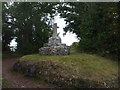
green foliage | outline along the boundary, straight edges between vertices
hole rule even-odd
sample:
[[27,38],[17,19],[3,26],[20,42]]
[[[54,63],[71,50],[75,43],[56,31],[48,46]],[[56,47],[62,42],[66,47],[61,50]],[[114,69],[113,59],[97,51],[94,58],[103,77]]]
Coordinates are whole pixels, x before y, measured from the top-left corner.
[[79,44],[78,42],[74,42],[71,46],[71,48],[76,49],[78,48]]
[[4,78],[2,78],[2,88],[11,88],[13,87],[9,84],[8,80],[7,80]]
[[[11,28],[9,29],[8,26],[3,25],[3,27],[5,27],[7,28],[5,29],[3,28],[3,32],[5,32],[5,34],[7,34],[7,30],[10,38],[10,39],[7,37],[9,36],[6,36],[4,37],[9,39],[9,40],[6,40],[8,43],[5,42],[6,45],[11,42],[11,38],[13,38],[13,35],[12,35],[10,33],[11,30],[11,33],[15,35],[14,36],[15,38],[16,36],[17,47],[17,51],[23,54],[34,53],[34,52],[38,52],[38,49],[43,46],[43,44],[47,42],[48,38],[49,37],[50,37],[52,30],[51,31],[50,16],[52,19],[54,12],[55,14],[54,4],[56,3],[49,3],[33,2],[35,3],[27,2],[19,2],[21,3],[16,2],[10,6],[5,6],[8,5],[3,3],[4,8],[3,9],[4,13],[5,13],[8,18],[5,24],[7,21],[7,25],[11,25]],[[5,15],[3,15],[3,19],[5,19]],[[10,20],[11,18],[11,22],[8,22]],[[4,10],[5,8],[6,10],[5,12]],[[7,14],[8,12],[9,14]],[[9,15],[9,17],[7,16]]]
[[[110,60],[105,58],[94,55],[82,53],[78,53],[74,54],[66,56],[41,56],[37,54],[24,56],[19,60],[19,65],[21,65],[22,66],[18,69],[20,70],[20,68],[25,68],[21,70],[24,72],[29,68],[27,67],[31,68],[31,70],[35,70],[36,71],[31,73],[35,73],[34,74],[32,74],[38,77],[38,78],[46,81],[46,82],[54,84],[58,86],[62,84],[64,88],[65,87],[69,87],[67,86],[74,87],[110,87],[117,87],[118,69],[118,63],[115,61]],[[30,71],[29,73],[28,71],[27,75],[31,75]],[[108,85],[106,86],[102,83],[106,83]],[[33,69],[33,65],[35,68]]]
[[64,3],[59,7],[58,8],[59,12],[61,13],[61,17],[65,18],[66,23],[68,24],[65,28],[64,30],[67,32],[68,31],[70,31],[74,33],[79,37],[77,38],[81,38],[81,40],[79,44],[79,49],[82,50],[89,52],[99,52],[105,54],[112,54],[116,55],[118,51],[118,40],[117,42],[118,34],[118,26],[119,26],[117,21],[119,16],[117,10],[118,10],[117,5],[117,3],[97,3],[93,2],[89,3],[76,3],[71,2],[69,3]]
[[13,38],[14,35],[13,30],[10,23],[8,21],[9,18],[12,18],[10,17],[9,16],[9,11],[6,7],[8,6],[7,3],[2,3],[2,50],[5,51],[10,51],[10,49],[8,45],[9,43],[10,45],[10,42]]
[[[49,37],[50,37],[52,32],[51,28],[50,19],[54,17],[56,13],[60,13],[61,17],[66,19],[65,20],[67,24],[68,25],[64,28],[65,32],[70,31],[77,34],[78,39],[82,38],[81,39],[79,43],[79,50],[82,51],[105,54],[112,54],[117,55],[118,53],[118,49],[119,43],[117,39],[119,38],[118,29],[119,31],[119,3],[98,3],[92,2],[88,3],[84,2],[76,2],[56,3],[30,2],[20,2],[18,3],[16,2],[10,6],[6,3],[3,3],[3,13],[2,17],[3,21],[3,30],[2,34],[3,40],[2,39],[3,47],[3,51],[8,50],[10,50],[9,49],[8,45],[13,38],[16,37],[17,47],[17,51],[24,54],[33,53],[38,52],[38,49],[43,46],[43,44],[47,42],[48,38]],[[8,21],[11,19],[11,22]]]
[[74,42],[71,46],[70,53],[73,54],[74,53],[79,52],[79,43],[78,42]]
[[14,52],[10,51],[12,52],[8,51],[6,52],[2,52],[2,54],[0,55],[2,59],[11,58],[21,57],[23,55],[16,52]]

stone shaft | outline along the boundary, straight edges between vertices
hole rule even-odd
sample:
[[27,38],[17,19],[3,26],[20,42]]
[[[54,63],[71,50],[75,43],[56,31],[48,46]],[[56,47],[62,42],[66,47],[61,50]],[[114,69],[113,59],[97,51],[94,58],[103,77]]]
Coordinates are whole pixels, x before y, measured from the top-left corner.
[[53,36],[52,34],[53,37],[57,36],[57,24],[56,22],[53,26]]

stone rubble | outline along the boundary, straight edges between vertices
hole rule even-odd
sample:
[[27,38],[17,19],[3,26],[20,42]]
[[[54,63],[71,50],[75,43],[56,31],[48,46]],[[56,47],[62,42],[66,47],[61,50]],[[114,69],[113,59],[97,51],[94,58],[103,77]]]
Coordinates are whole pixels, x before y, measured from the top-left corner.
[[[39,49],[39,54],[42,55],[69,55],[70,53],[70,47],[65,44],[62,44],[61,42],[61,38],[58,36],[57,35],[56,30],[55,33],[53,31],[53,36],[49,38],[49,39],[48,43],[45,43],[43,47]],[[56,24],[56,23],[55,22],[55,24]]]

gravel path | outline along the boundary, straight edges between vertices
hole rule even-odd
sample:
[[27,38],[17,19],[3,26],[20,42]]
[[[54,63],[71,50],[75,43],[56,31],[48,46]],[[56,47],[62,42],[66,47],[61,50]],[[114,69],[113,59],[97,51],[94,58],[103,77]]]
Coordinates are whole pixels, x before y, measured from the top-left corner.
[[49,87],[47,85],[45,86],[46,85],[41,85],[37,83],[27,79],[25,79],[25,77],[21,74],[16,75],[14,74],[10,71],[15,62],[20,58],[11,58],[9,59],[3,59],[2,62],[2,73],[3,77],[7,80],[12,87],[17,88],[45,88]]

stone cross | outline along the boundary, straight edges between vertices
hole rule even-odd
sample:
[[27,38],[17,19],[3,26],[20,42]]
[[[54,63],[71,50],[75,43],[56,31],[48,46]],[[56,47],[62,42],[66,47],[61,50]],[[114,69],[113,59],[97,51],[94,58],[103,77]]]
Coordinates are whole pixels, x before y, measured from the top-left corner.
[[54,23],[53,26],[53,37],[57,36],[57,23]]

